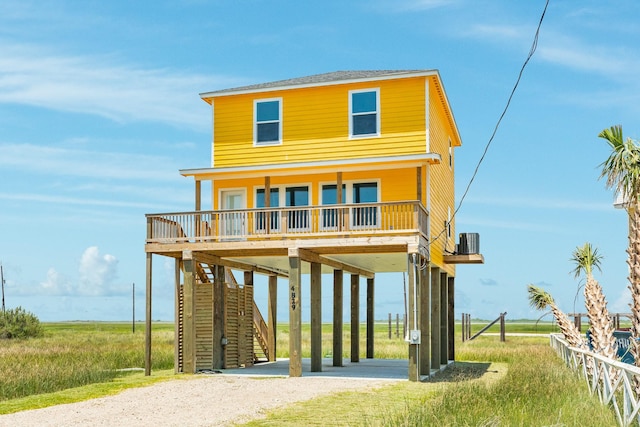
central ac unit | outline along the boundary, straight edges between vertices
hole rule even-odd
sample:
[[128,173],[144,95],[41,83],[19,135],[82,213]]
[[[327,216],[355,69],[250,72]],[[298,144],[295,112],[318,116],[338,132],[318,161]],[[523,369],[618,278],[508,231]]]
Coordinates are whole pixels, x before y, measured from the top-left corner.
[[459,235],[458,254],[465,255],[476,254],[480,254],[479,241],[479,233],[460,233]]

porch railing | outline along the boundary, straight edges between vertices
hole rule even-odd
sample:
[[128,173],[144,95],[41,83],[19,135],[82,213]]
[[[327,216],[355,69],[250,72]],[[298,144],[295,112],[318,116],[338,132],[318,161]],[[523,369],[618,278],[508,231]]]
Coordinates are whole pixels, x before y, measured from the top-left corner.
[[640,402],[635,390],[636,383],[640,378],[640,367],[607,358],[584,349],[570,347],[560,334],[550,334],[551,345],[570,368],[578,373],[586,382],[591,393],[597,395],[601,403],[613,407],[619,426],[640,425]]
[[406,202],[371,203],[295,207],[208,211],[154,214],[146,215],[148,224],[147,243],[168,243],[259,239],[269,237],[330,237],[350,235],[398,234],[405,232],[419,232],[427,235],[428,213],[419,201],[408,201]]

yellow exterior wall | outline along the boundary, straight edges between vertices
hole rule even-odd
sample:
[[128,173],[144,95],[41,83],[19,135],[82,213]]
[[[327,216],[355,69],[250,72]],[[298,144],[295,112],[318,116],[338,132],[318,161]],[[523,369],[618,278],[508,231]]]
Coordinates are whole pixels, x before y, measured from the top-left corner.
[[[431,262],[450,275],[455,276],[455,265],[444,265],[443,254],[454,252],[457,239],[453,218],[450,236],[442,232],[446,221],[455,213],[454,185],[455,147],[462,145],[437,76],[420,76],[408,78],[302,88],[256,93],[214,97],[214,168],[257,166],[369,158],[380,156],[397,156],[430,152],[440,154],[442,162],[422,167],[421,197],[424,205],[430,210],[431,236]],[[270,186],[275,187],[306,185],[310,190],[310,205],[320,205],[320,184],[335,184],[337,180],[336,172],[323,172],[322,168],[310,171],[311,167],[283,171],[273,170],[252,178],[224,179],[224,174],[213,175],[213,209],[221,208],[219,197],[221,190],[243,188],[246,195],[246,207],[253,208],[256,188],[264,188],[264,175],[270,175]],[[379,202],[417,200],[417,170],[415,166],[405,167],[399,164],[393,169],[376,170],[374,166],[355,172],[346,167],[342,175],[343,183],[379,181]],[[349,139],[349,90],[378,88],[380,96],[380,137]],[[253,140],[254,100],[282,98],[282,127],[283,143],[278,145],[254,146]],[[449,161],[450,143],[452,159],[451,167]]]
[[[430,206],[431,231],[432,241],[430,251],[433,264],[442,267],[449,275],[455,275],[455,265],[444,264],[443,257],[445,251],[454,252],[457,238],[455,231],[455,217],[451,223],[451,236],[448,237],[446,231],[442,233],[450,211],[452,218],[455,210],[454,190],[455,146],[460,144],[455,138],[456,133],[445,116],[445,112],[437,96],[435,79],[431,79],[429,86],[430,99],[429,114],[429,135],[430,151],[440,153],[443,161],[439,164],[429,166],[429,177],[431,181]],[[451,140],[452,166],[449,165],[449,144]]]
[[[343,183],[362,182],[379,182],[379,188],[380,202],[390,202],[416,200],[417,188],[417,173],[415,167],[402,169],[376,170],[343,173]],[[327,173],[315,174],[311,173],[306,175],[282,176],[275,176],[270,178],[270,187],[295,186],[309,186],[310,196],[310,205],[320,205],[320,186],[326,184],[335,184],[337,180],[336,173]],[[246,208],[255,208],[255,188],[264,188],[264,178],[251,178],[249,179],[219,179],[213,182],[213,209],[221,209],[219,197],[221,191],[230,190],[244,189],[246,196]]]
[[[217,97],[213,101],[215,115],[213,137],[214,148],[213,167],[245,166],[357,158],[422,153],[426,153],[425,116],[425,76],[401,79],[305,88]],[[380,88],[380,137],[349,139],[349,90]],[[283,143],[279,145],[254,146],[253,140],[254,100],[282,97],[282,127]]]

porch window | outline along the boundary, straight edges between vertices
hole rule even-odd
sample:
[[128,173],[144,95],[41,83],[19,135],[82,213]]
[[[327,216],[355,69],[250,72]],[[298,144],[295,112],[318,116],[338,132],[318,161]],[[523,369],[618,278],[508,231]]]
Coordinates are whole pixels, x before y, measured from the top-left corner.
[[[338,229],[338,221],[340,210],[340,208],[326,208],[321,211],[322,219],[322,225],[323,229]],[[333,205],[337,204],[337,185],[332,184],[322,186],[322,205]],[[346,203],[346,187],[343,183],[342,190],[342,204]]]
[[351,91],[349,101],[350,121],[349,125],[351,137],[371,136],[375,136],[379,135],[380,124],[379,109],[379,89],[367,90]]
[[[265,231],[267,224],[267,215],[270,219],[269,228],[270,230],[279,231],[280,227],[279,218],[279,213],[277,212],[271,212],[268,216],[266,212],[256,212],[256,231]],[[256,192],[256,197],[255,208],[266,208],[265,197],[265,189],[258,189]],[[270,207],[276,208],[279,207],[279,188],[270,188]]]
[[[377,183],[374,182],[370,183],[353,183],[353,203],[358,204],[377,203],[378,199],[378,192]],[[357,207],[353,209],[353,214],[352,219],[354,227],[369,227],[378,225],[377,216],[377,206],[366,206],[364,207]]]
[[[285,206],[290,207],[305,206],[309,206],[309,189],[305,186],[298,186],[296,187],[287,187],[285,190]],[[309,211],[306,209],[289,210],[287,220],[289,229],[309,229]]]
[[254,143],[257,145],[265,145],[281,143],[282,139],[282,101],[279,97],[275,99],[256,100],[254,103]]

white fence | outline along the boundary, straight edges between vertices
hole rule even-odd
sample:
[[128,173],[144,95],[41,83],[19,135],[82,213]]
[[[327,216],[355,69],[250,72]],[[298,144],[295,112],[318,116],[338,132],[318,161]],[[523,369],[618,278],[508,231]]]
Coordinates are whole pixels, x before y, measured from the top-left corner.
[[640,369],[632,365],[607,358],[596,354],[584,349],[570,347],[560,334],[550,334],[551,345],[570,368],[579,373],[586,381],[592,394],[599,396],[600,402],[613,408],[620,426],[640,425],[640,403],[635,391],[635,383],[640,380]]

